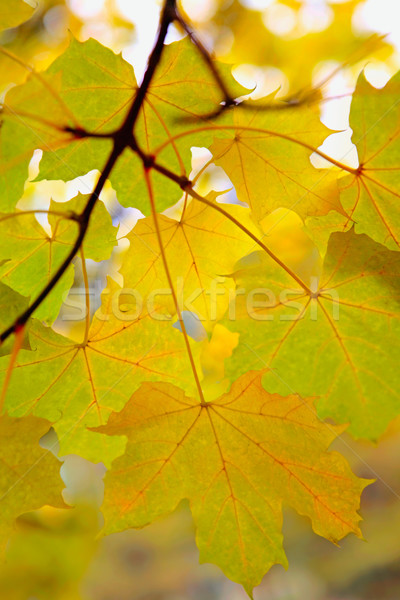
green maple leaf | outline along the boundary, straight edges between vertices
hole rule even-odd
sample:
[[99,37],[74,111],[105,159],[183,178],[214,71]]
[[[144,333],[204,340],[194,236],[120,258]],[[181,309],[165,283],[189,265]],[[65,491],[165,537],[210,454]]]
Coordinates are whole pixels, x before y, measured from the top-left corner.
[[8,538],[12,531],[15,519],[23,513],[37,509],[45,505],[50,505],[61,508],[65,506],[61,494],[64,486],[59,473],[61,464],[49,451],[39,447],[39,440],[50,429],[50,423],[46,420],[31,416],[18,419],[4,414],[0,418],[0,501],[1,513],[0,522],[1,526],[0,549],[3,553]]
[[[41,76],[31,76],[25,84],[10,91],[6,98],[6,111],[1,144],[7,151],[2,169],[4,197],[2,203],[8,211],[22,195],[23,184],[27,177],[27,167],[35,147],[45,150],[38,179],[56,179],[71,180],[93,169],[102,170],[112,147],[111,139],[79,139],[64,129],[76,127],[99,134],[111,133],[121,125],[137,89],[133,68],[119,56],[93,39],[81,43],[72,38],[69,48]],[[201,117],[211,112],[222,99],[212,77],[190,41],[186,38],[167,47],[143,106],[135,131],[138,143],[144,151],[151,153],[176,134],[191,127],[197,131],[200,124],[209,123]],[[124,206],[134,206],[149,215],[146,187],[143,178],[142,162],[129,148],[122,153],[110,178],[120,201]],[[185,136],[180,142],[169,144],[160,157],[160,162],[165,166],[184,175],[190,172],[192,137]],[[162,175],[155,174],[157,206],[161,210],[177,201],[181,194],[179,187]],[[204,146],[213,140],[209,130],[196,137],[196,142]],[[233,96],[239,96],[247,91],[230,76]],[[228,76],[229,67],[221,65],[222,76]],[[188,124],[183,117],[196,120]]]
[[[51,420],[59,437],[61,455],[76,453],[95,462],[101,460],[107,464],[122,452],[123,446],[122,442],[93,434],[86,427],[104,424],[112,410],[120,410],[143,380],[157,381],[164,380],[173,382],[190,391],[195,387],[187,359],[186,350],[182,334],[172,327],[172,322],[155,318],[144,309],[139,316],[123,312],[119,307],[119,286],[110,281],[109,287],[103,294],[103,303],[96,315],[90,328],[87,342],[78,343],[33,320],[29,330],[32,350],[20,350],[6,395],[6,408],[12,416],[20,416],[31,413]],[[8,356],[0,359],[0,385],[3,381],[8,367]],[[152,310],[162,313],[156,304]]]
[[228,577],[242,584],[249,594],[274,563],[288,564],[282,545],[282,503],[287,504],[310,519],[315,532],[336,542],[350,532],[360,535],[357,511],[360,493],[368,482],[355,478],[343,456],[326,450],[340,430],[318,421],[311,401],[303,401],[294,395],[285,398],[267,393],[261,385],[262,372],[248,372],[235,383],[229,393],[203,406],[170,383],[143,384],[120,413],[113,413],[107,425],[98,429],[103,433],[126,436],[128,440],[125,454],[114,462],[105,479],[105,498],[102,511],[105,517],[105,534],[132,527],[141,527],[174,510],[182,498],[188,498],[196,526],[196,536],[201,562],[213,562],[219,565]]
[[[55,214],[49,214],[49,223],[52,229],[50,236],[42,227],[31,212],[18,211],[0,216],[0,258],[3,262],[0,266],[0,275],[2,282],[11,287],[21,294],[30,297],[32,301],[42,290],[66,257],[78,234],[78,225],[74,220],[69,218],[70,214],[81,212],[87,200],[87,196],[80,195],[66,203],[51,202],[50,209]],[[102,203],[97,203],[83,246],[84,257],[99,261],[108,259],[116,242],[116,228],[112,226],[111,217]],[[34,316],[50,323],[56,319],[63,301],[73,282],[74,268],[70,267],[36,312]]]
[[357,232],[366,233],[375,240],[386,245],[391,249],[399,250],[400,244],[399,189],[400,177],[400,148],[398,130],[400,107],[399,97],[400,89],[400,73],[396,74],[381,91],[372,87],[361,72],[352,100],[350,116],[350,125],[353,131],[352,141],[356,145],[360,164],[359,170],[355,174],[347,176],[340,181],[341,200],[346,211],[356,223]]
[[382,434],[390,421],[399,413],[400,405],[396,366],[400,357],[400,300],[399,279],[400,255],[373,241],[365,235],[357,235],[351,229],[348,233],[332,233],[320,278],[310,283],[310,294],[299,286],[287,272],[260,253],[255,253],[250,261],[243,261],[234,276],[239,288],[246,292],[237,298],[235,318],[224,320],[229,329],[240,333],[239,345],[226,364],[227,372],[233,378],[251,368],[271,367],[264,380],[267,389],[284,394],[292,392],[307,395],[314,394],[319,397],[317,405],[320,417],[330,416],[340,423],[350,422],[349,430],[354,436],[375,439]]

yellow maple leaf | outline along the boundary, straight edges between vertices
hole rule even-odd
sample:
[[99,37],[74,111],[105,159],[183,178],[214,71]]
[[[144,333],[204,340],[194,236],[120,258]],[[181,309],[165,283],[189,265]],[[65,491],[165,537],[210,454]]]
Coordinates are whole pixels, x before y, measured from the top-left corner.
[[263,371],[247,373],[236,381],[229,392],[213,402],[201,404],[174,386],[166,383],[144,383],[120,413],[113,413],[107,425],[96,429],[110,435],[125,435],[128,439],[125,455],[116,459],[106,477],[106,490],[103,511],[105,518],[105,532],[110,533],[130,527],[141,527],[172,511],[184,497],[189,499],[197,530],[196,536],[201,562],[209,561],[217,563],[230,578],[242,584],[249,593],[274,563],[288,564],[282,545],[282,505],[288,505],[310,518],[314,531],[335,543],[350,532],[361,535],[358,525],[359,495],[368,482],[355,477],[344,458],[336,452],[327,452],[327,448],[341,430],[317,420],[311,400],[304,400],[295,395],[285,398],[266,392],[261,383]]

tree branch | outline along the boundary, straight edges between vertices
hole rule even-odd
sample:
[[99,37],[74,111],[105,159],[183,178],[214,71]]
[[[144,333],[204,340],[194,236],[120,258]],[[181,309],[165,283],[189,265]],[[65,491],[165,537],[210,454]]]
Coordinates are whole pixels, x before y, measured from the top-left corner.
[[[179,185],[186,193],[200,201],[208,204],[207,200],[197,194],[193,189],[192,182],[184,175],[177,174],[157,162],[155,155],[145,153],[139,146],[135,137],[134,128],[153,77],[160,62],[165,44],[165,40],[170,24],[176,20],[182,26],[200,53],[222,93],[223,101],[213,114],[207,117],[217,116],[227,108],[239,104],[231,96],[212,60],[211,56],[183,17],[179,13],[176,6],[176,0],[165,0],[163,9],[161,14],[158,35],[153,49],[149,57],[148,64],[142,82],[139,87],[124,121],[119,129],[114,132],[106,133],[92,133],[78,127],[69,127],[64,129],[79,138],[91,137],[96,138],[108,138],[113,140],[113,147],[94,189],[82,213],[70,216],[78,223],[79,231],[76,241],[61,265],[34,302],[0,335],[0,344],[6,340],[11,334],[20,330],[56,285],[63,275],[80,249],[88,228],[91,215],[97,201],[106,181],[114,167],[118,159],[126,148],[132,149],[141,159],[145,170],[149,171],[153,169]],[[308,292],[307,286],[280,261],[257,237],[247,230],[228,213],[221,208],[210,203],[217,210],[222,213],[242,229],[279,264]]]
[[[161,15],[159,29],[155,45],[149,59],[147,68],[142,82],[135,96],[130,109],[120,129],[112,135],[114,142],[113,148],[108,158],[95,187],[82,213],[76,217],[79,227],[79,233],[73,246],[61,265],[37,298],[14,322],[11,326],[1,333],[0,338],[1,344],[13,333],[20,330],[56,285],[70,265],[80,248],[88,228],[91,214],[107,179],[123,150],[127,147],[131,147],[132,139],[134,139],[133,129],[139,114],[148,89],[161,58],[164,45],[169,26],[176,18],[176,0],[166,0]],[[89,134],[78,128],[72,132],[82,137]]]

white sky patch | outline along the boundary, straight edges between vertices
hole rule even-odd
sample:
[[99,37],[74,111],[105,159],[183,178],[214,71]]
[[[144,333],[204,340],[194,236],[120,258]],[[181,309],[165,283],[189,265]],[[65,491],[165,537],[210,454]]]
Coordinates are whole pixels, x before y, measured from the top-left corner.
[[318,32],[327,28],[332,22],[334,15],[332,8],[325,4],[320,2],[318,3],[314,2],[312,3],[308,3],[301,7],[299,11],[299,20],[305,32]]
[[83,20],[96,17],[100,15],[104,8],[105,0],[66,0],[67,4],[74,13]]
[[[319,150],[334,159],[352,168],[357,168],[359,165],[357,150],[351,140],[352,133],[351,128],[345,131],[332,134],[327,137],[319,148]],[[333,165],[315,153],[311,157],[311,161],[314,166],[318,168],[329,168]]]
[[284,35],[288,34],[296,27],[297,21],[296,12],[292,9],[285,5],[277,3],[273,3],[267,8],[263,14],[263,21],[266,27],[276,35]]
[[388,41],[394,45],[400,53],[400,4],[399,0],[368,0],[357,8],[353,16],[353,25],[356,30],[376,32],[388,35]]
[[160,1],[152,0],[141,1],[135,0],[117,0],[116,4],[118,9],[125,19],[135,24],[135,41],[124,48],[123,53],[123,57],[134,66],[136,78],[140,82],[146,69],[148,57],[153,47],[157,33],[159,21],[161,5]]
[[272,4],[273,4],[274,0],[240,0],[241,4],[246,7],[255,10],[260,10],[260,11],[265,9]]
[[212,18],[215,13],[217,9],[217,4],[215,0],[181,0],[181,4],[183,9],[192,20],[201,23],[205,23]]
[[274,67],[260,67],[249,64],[242,64],[233,68],[232,73],[237,81],[249,89],[256,89],[243,98],[249,98],[256,99],[264,97],[274,92],[279,96],[284,96],[289,91],[289,83],[287,78],[283,71]]

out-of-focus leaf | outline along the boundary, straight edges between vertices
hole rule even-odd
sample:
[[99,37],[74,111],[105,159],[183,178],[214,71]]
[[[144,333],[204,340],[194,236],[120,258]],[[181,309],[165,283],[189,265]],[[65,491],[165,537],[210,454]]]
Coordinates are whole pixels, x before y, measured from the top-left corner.
[[44,419],[28,416],[19,419],[3,414],[0,418],[0,505],[1,509],[0,514],[1,533],[0,540],[0,551],[4,552],[7,541],[14,527],[15,518],[23,513],[37,509],[45,505],[50,505],[61,508],[65,506],[61,494],[64,485],[59,472],[61,464],[51,452],[40,447],[39,440],[46,434],[50,427],[50,423]]
[[6,0],[1,3],[0,10],[0,30],[16,27],[31,17],[35,9],[34,3],[30,1],[28,2],[24,0]]

